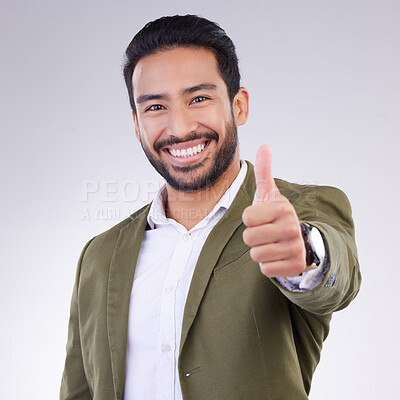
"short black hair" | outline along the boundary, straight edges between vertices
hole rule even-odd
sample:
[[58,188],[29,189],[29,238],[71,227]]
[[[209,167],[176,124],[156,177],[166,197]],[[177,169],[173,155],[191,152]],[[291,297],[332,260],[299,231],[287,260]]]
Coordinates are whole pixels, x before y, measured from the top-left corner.
[[225,31],[216,23],[196,15],[176,15],[162,17],[146,24],[135,36],[130,43],[126,51],[123,72],[125,81],[128,91],[131,106],[134,113],[136,113],[136,109],[134,101],[132,79],[133,72],[137,64],[143,57],[163,51],[179,47],[195,47],[208,49],[214,53],[218,64],[220,74],[227,87],[230,100],[232,102],[240,87],[240,75],[235,47],[231,39],[227,36]]

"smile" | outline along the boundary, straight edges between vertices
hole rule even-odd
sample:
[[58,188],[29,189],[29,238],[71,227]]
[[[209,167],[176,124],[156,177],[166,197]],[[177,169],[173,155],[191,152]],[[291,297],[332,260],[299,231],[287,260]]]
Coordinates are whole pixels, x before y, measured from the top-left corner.
[[205,143],[196,146],[185,148],[187,149],[168,149],[168,151],[172,156],[180,158],[185,158],[190,157],[202,152],[203,151],[205,147]]

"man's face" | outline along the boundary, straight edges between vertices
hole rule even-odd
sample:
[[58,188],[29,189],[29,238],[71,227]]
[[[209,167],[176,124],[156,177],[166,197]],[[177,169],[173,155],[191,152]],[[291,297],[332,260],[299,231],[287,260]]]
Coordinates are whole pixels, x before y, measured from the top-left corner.
[[168,184],[177,190],[189,191],[198,190],[214,184],[220,176],[226,172],[235,160],[239,160],[236,122],[229,98],[226,85],[219,73],[217,61],[213,53],[205,49],[191,48],[176,48],[148,56],[140,60],[135,69],[132,78],[135,102],[137,111],[135,122],[136,135],[140,141],[146,155],[153,166],[166,180]]

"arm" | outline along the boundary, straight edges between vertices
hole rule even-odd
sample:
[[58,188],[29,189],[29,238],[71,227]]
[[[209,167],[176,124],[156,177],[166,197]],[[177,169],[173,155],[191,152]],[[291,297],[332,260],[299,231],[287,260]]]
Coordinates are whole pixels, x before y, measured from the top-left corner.
[[354,234],[354,225],[351,213],[351,207],[346,195],[338,189],[332,187],[302,186],[300,190],[293,191],[294,186],[298,189],[299,185],[292,185],[281,191],[286,194],[294,207],[298,218],[318,228],[326,240],[329,260],[329,268],[325,274],[321,283],[311,290],[304,293],[294,293],[284,288],[273,279],[274,283],[288,299],[308,311],[320,314],[325,314],[345,308],[357,294],[360,287],[361,279]]
[[66,349],[67,353],[60,391],[60,400],[87,400],[92,399],[92,397],[85,373],[80,339],[79,322],[78,293],[81,268],[82,262],[85,252],[91,241],[89,241],[84,248],[80,256],[78,264],[75,283],[71,302],[70,315],[68,334],[68,339]]
[[349,201],[342,191],[331,187],[303,186],[280,181],[275,182],[271,173],[271,154],[268,146],[262,146],[257,154],[255,166],[256,190],[253,204],[243,212],[243,221],[248,228],[244,231],[243,239],[251,248],[251,258],[260,264],[261,272],[269,278],[285,277],[294,277],[311,269],[306,265],[305,248],[300,227],[300,220],[307,222],[317,228],[324,236],[328,246],[329,268],[321,284],[306,293],[295,293],[283,287],[274,279],[271,280],[287,298],[297,305],[313,313],[326,314],[345,307],[355,296],[359,289],[360,277],[354,238],[354,228]]

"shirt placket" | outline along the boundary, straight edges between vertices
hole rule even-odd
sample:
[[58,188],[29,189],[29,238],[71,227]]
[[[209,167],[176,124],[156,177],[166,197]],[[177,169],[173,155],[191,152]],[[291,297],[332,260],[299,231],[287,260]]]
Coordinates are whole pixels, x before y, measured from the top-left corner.
[[164,284],[162,290],[160,316],[160,325],[158,347],[157,380],[157,400],[167,400],[174,399],[175,365],[176,337],[175,325],[176,303],[176,293],[180,278],[188,262],[192,249],[193,242],[191,233],[187,232],[179,235]]

